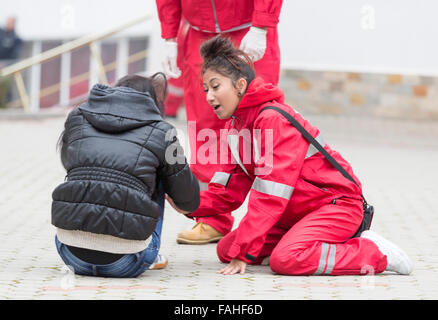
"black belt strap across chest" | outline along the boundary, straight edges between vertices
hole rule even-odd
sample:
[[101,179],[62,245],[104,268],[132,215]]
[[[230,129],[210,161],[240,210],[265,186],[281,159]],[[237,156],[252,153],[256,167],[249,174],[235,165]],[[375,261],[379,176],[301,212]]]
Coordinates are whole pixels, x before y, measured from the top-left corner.
[[[259,114],[265,110],[271,109],[276,111],[283,115],[305,138],[308,141],[320,152],[321,152],[328,161],[346,178],[351,181],[359,187],[357,183],[345,169],[332,157],[316,139],[312,137],[310,133],[306,130],[304,128],[299,122],[288,113],[280,108],[273,106],[267,106],[260,111]],[[363,195],[362,196],[365,204],[367,203]]]

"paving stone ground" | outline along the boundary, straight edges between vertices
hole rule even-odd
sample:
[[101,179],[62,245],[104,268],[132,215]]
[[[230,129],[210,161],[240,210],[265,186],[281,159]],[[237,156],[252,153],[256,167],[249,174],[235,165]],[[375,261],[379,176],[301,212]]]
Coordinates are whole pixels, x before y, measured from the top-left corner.
[[[298,277],[284,276],[273,273],[268,266],[249,266],[245,275],[223,276],[215,272],[223,266],[217,259],[215,244],[200,246],[178,245],[175,240],[177,232],[193,227],[193,222],[178,214],[166,203],[161,252],[169,258],[169,267],[160,271],[149,271],[135,279],[115,279],[75,276],[65,267],[54,246],[55,229],[50,223],[51,191],[64,180],[65,173],[61,165],[55,146],[63,125],[64,117],[33,117],[8,119],[0,117],[0,299],[182,299],[186,300],[213,299],[239,299],[244,300],[269,299],[438,299],[438,186],[438,123],[311,115],[306,116],[311,122],[319,127],[326,141],[352,164],[356,174],[362,180],[366,197],[377,209],[372,228],[404,248],[416,264],[414,271],[409,277],[386,273],[374,276],[310,276]],[[235,214],[235,227],[245,212],[245,203]],[[177,127],[185,130],[184,120],[173,121]]]

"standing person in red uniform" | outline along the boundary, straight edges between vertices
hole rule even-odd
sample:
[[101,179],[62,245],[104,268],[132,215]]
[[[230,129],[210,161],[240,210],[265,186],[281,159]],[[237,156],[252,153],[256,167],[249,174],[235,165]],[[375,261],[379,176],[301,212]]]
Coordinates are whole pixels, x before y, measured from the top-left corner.
[[[203,79],[207,100],[219,118],[228,120],[227,124],[229,147],[235,162],[224,163],[220,171],[216,172],[206,191],[201,192],[201,203],[196,211],[189,213],[174,208],[190,217],[197,217],[217,215],[237,209],[249,193],[248,210],[238,227],[219,241],[217,251],[220,261],[230,264],[217,272],[224,274],[244,273],[248,264],[259,264],[268,256],[271,269],[279,274],[292,275],[358,275],[371,271],[375,274],[386,270],[408,275],[412,270],[412,262],[400,248],[372,231],[363,231],[360,237],[352,238],[358,230],[363,217],[363,202],[361,186],[350,165],[339,153],[331,149],[324,141],[320,132],[292,108],[284,103],[284,94],[279,88],[255,76],[248,59],[242,51],[235,49],[230,41],[219,37],[207,41],[200,50],[204,60]],[[285,117],[275,110],[261,110],[268,106],[273,106],[282,109],[298,121],[353,178],[356,183],[347,179],[315,148],[303,136]]]
[[[182,74],[184,85],[184,97],[186,108],[191,155],[191,170],[204,185],[211,181],[214,174],[220,167],[220,129],[224,128],[226,121],[217,118],[206,103],[202,85],[201,74],[202,59],[199,53],[199,48],[203,42],[219,34],[226,36],[235,44],[252,57],[257,75],[261,77],[266,81],[274,84],[278,84],[280,68],[280,50],[278,40],[277,26],[283,0],[156,0],[162,32],[162,38],[166,39],[165,46],[164,72],[171,77],[178,77],[181,72],[177,66],[176,59],[178,52],[176,39],[181,18],[184,17],[190,25],[183,47],[183,59]],[[230,212],[212,217],[204,217],[197,219],[197,223],[192,230],[181,232],[177,238],[178,243],[195,244],[202,244],[216,241],[231,231],[234,220]],[[205,145],[215,144],[217,152],[211,151],[215,148],[206,149]]]

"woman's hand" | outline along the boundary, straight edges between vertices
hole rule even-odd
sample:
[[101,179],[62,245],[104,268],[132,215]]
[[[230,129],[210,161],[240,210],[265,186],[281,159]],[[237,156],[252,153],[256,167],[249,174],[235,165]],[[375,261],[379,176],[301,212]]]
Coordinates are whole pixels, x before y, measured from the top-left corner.
[[187,215],[191,213],[192,212],[185,211],[178,208],[170,197],[166,193],[165,196],[166,199],[173,208],[178,212],[184,215]]
[[218,273],[226,275],[232,275],[237,273],[244,274],[246,269],[247,263],[241,260],[237,259],[232,259],[230,263],[225,267],[217,272]]

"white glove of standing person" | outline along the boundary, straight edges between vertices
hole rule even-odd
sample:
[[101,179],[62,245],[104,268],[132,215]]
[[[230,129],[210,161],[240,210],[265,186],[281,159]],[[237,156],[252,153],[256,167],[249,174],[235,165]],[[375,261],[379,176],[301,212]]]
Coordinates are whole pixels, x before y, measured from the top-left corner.
[[166,75],[167,76],[173,78],[179,78],[181,75],[181,70],[178,68],[177,63],[178,48],[175,39],[169,39],[165,41],[164,54],[164,58],[162,62],[162,64],[163,70]]
[[261,59],[265,53],[267,42],[267,30],[263,28],[255,27],[251,27],[247,34],[244,37],[241,42],[240,49],[249,55],[254,62]]

